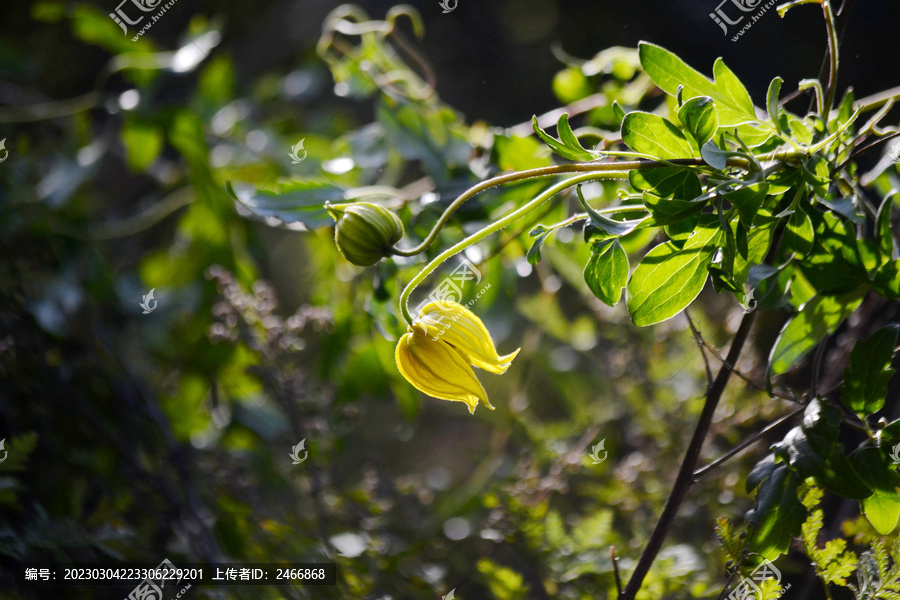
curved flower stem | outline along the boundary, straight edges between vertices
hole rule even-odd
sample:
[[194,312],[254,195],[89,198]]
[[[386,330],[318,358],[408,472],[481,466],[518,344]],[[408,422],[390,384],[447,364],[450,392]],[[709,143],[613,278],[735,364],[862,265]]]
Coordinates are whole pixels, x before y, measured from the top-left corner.
[[[484,181],[470,188],[458,197],[447,207],[425,239],[416,247],[408,249],[391,248],[390,252],[395,255],[402,256],[413,256],[426,250],[433,242],[441,230],[458,208],[467,200],[481,192],[491,188],[510,183],[568,173],[585,172],[591,173],[618,172],[637,169],[664,166],[664,164],[654,161],[623,161],[603,163],[582,163],[538,168],[501,175]],[[681,166],[696,166],[704,164],[701,159],[679,159],[665,162]]]
[[439,255],[426,265],[410,282],[403,291],[400,298],[400,309],[404,319],[412,326],[413,320],[408,307],[408,300],[413,290],[432,272],[442,263],[454,255],[509,225],[550,199],[557,194],[576,184],[592,180],[628,177],[628,170],[616,171],[592,172],[572,177],[552,186],[529,202],[483,229],[462,240]]
[[834,12],[833,11],[830,0],[823,0],[822,4],[828,36],[830,65],[829,81],[823,116],[827,118],[834,105],[834,100],[836,95],[839,59],[839,42]]

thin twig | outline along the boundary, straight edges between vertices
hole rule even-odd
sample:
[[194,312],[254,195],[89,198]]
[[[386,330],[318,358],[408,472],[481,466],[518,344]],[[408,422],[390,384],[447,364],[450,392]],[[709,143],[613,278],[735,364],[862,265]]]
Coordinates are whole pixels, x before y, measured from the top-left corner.
[[713,375],[705,349],[707,345],[703,339],[699,331],[693,322],[687,310],[685,310],[684,314],[694,335],[695,340],[698,345],[700,352],[704,362],[707,378],[707,391],[711,388],[713,381]]
[[[699,339],[710,353],[715,358],[723,365],[732,370],[733,374],[753,388],[759,391],[766,391],[764,386],[755,382],[746,375],[732,366],[727,364],[725,358],[712,346],[707,342],[701,335]],[[801,403],[795,396],[785,394],[775,391],[767,392],[772,396],[795,403]]]
[[706,473],[711,470],[722,464],[743,450],[756,442],[772,430],[793,417],[805,411],[806,407],[803,406],[777,420],[735,447],[719,458],[702,468],[694,472],[694,480],[695,482]]
[[744,315],[726,358],[706,396],[706,401],[674,484],[659,520],[619,600],[634,600],[651,566],[660,550],[675,517],[693,482],[693,473],[719,401],[726,387],[732,371],[728,366],[736,363],[746,342],[755,318],[755,311]]
[[618,559],[616,555],[614,546],[610,546],[610,551],[612,566],[618,595],[621,596],[622,592],[622,586],[620,574],[617,563]]

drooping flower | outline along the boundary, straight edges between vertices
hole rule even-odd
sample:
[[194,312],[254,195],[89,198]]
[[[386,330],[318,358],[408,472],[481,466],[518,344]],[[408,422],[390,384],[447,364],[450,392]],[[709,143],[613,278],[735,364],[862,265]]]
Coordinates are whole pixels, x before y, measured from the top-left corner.
[[499,355],[487,329],[479,318],[465,307],[455,302],[441,301],[427,304],[398,343],[395,355],[398,368],[405,379],[422,392],[439,399],[465,402],[472,414],[480,401],[492,410],[487,394],[472,370],[472,365],[496,374],[501,374],[506,371],[519,351],[503,356]]

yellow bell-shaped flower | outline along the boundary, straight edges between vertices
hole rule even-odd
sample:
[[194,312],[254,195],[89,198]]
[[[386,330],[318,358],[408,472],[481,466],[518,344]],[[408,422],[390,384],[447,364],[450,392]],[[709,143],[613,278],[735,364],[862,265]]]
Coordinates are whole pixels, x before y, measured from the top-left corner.
[[432,302],[425,306],[406,334],[399,341],[395,355],[398,368],[405,379],[422,392],[439,399],[465,402],[472,414],[479,402],[493,410],[483,387],[476,377],[470,364],[499,375],[505,372],[519,350],[505,356],[499,356],[489,333],[481,320],[469,310],[455,302]]

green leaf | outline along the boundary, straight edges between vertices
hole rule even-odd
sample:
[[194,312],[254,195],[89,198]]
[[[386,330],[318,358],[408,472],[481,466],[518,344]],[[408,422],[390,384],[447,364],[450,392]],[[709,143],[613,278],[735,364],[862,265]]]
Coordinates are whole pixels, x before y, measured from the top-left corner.
[[[735,257],[732,278],[740,287],[749,281],[752,268],[763,263],[771,245],[776,222],[774,219],[769,222],[760,224],[752,228],[746,236],[746,247],[745,252],[739,251]],[[736,238],[740,241],[744,227],[736,227]]]
[[870,415],[879,411],[884,405],[887,394],[887,385],[894,372],[891,365],[900,330],[900,325],[894,324],[881,329],[863,341],[857,343],[851,353],[849,363],[844,374],[841,402],[850,409],[861,415]]
[[717,226],[719,221],[701,223],[680,251],[671,241],[658,245],[647,254],[635,270],[628,285],[628,307],[634,323],[639,326],[648,326],[673,317],[689,305],[701,291],[707,278],[707,271],[722,235]]
[[756,506],[749,515],[749,521],[757,523],[757,531],[750,543],[749,551],[758,553],[764,560],[772,560],[787,552],[793,537],[799,533],[807,511],[797,497],[797,491],[801,482],[800,477],[785,465],[772,463],[761,471],[754,469],[759,479]]
[[706,163],[718,170],[726,169],[728,157],[727,153],[719,148],[714,141],[710,140],[703,145],[700,150],[701,156]]
[[806,181],[813,189],[818,197],[823,198],[827,193],[831,180],[828,164],[824,159],[818,156],[814,156],[803,164],[803,174]]
[[839,293],[870,284],[870,280],[859,256],[856,240],[856,229],[853,223],[842,221],[832,213],[823,213],[817,210],[811,210],[808,214],[815,226],[815,241],[812,251],[798,264],[804,275],[814,287],[825,293]]
[[690,143],[681,131],[671,122],[657,115],[639,111],[634,111],[626,115],[622,127],[622,139],[633,150],[656,158],[665,159],[694,158],[699,157],[699,149]]
[[301,223],[310,229],[332,225],[334,221],[325,209],[324,204],[347,201],[344,191],[329,181],[316,179],[278,181],[276,184],[276,191],[263,190],[241,187],[236,189],[230,182],[226,187],[229,193],[257,216],[264,217],[274,217],[285,223]]
[[557,124],[557,129],[560,136],[560,140],[564,143],[566,147],[572,150],[579,155],[586,157],[581,160],[594,160],[596,157],[584,148],[574,133],[568,121],[568,115],[564,112],[560,117]]
[[683,247],[685,241],[690,238],[700,221],[702,213],[698,213],[679,221],[675,222],[665,226],[664,230],[666,234],[679,250]]
[[734,72],[730,70],[721,58],[717,58],[713,67],[713,74],[718,95],[710,94],[717,103],[733,106],[740,111],[756,120],[756,111],[751,98],[746,88]]
[[824,456],[815,451],[809,441],[808,436],[799,426],[789,432],[783,441],[775,446],[776,453],[787,457],[788,463],[802,478],[813,477],[822,487],[844,498],[861,499],[871,495],[872,491],[864,484],[852,468],[846,457],[837,452],[830,452]]
[[812,250],[815,239],[815,233],[812,221],[809,216],[802,207],[798,207],[788,220],[784,235],[784,239],[788,248],[805,257]]
[[807,146],[811,144],[813,140],[813,132],[798,118],[792,115],[787,115],[787,122],[790,134],[803,145]]
[[699,146],[703,146],[707,142],[712,139],[718,129],[719,121],[712,98],[705,96],[689,99],[678,111],[678,118],[688,132],[692,135]]
[[861,501],[862,512],[877,531],[884,536],[893,532],[900,520],[900,494],[897,489],[900,485],[900,474],[897,473],[896,468],[878,448],[868,446],[859,448],[852,453],[849,458],[854,467],[874,493]]
[[620,237],[626,235],[635,229],[641,220],[625,221],[616,221],[607,217],[593,209],[585,200],[580,185],[576,189],[579,200],[590,218],[592,225],[600,230],[606,235],[614,237]]
[[137,172],[145,171],[158,157],[163,147],[164,133],[160,127],[151,123],[135,120],[127,120],[122,129],[122,141],[126,151],[127,163],[130,170]]
[[873,492],[862,479],[843,452],[843,448],[838,439],[840,419],[840,413],[833,407],[815,398],[806,408],[802,424],[789,432],[782,442],[772,447],[778,456],[786,456],[791,467],[803,477],[814,477],[818,483],[831,492],[846,498],[861,499],[870,496]]
[[834,332],[837,328],[860,304],[865,294],[865,289],[857,289],[838,296],[819,294],[801,307],[799,313],[789,320],[780,333],[769,356],[768,379],[786,372],[827,335]]
[[590,289],[601,301],[610,306],[616,306],[621,296],[622,290],[627,283],[629,271],[629,263],[625,252],[618,240],[614,240],[592,250],[592,255],[584,270],[584,279]]
[[597,158],[582,146],[572,130],[568,122],[568,113],[563,113],[560,117],[557,124],[557,129],[561,139],[557,140],[541,129],[538,123],[537,117],[533,116],[532,124],[534,130],[541,139],[556,153],[565,158],[576,161],[590,161]]
[[650,43],[642,42],[639,46],[639,55],[641,64],[647,74],[656,85],[670,95],[675,96],[679,85],[683,85],[683,93],[685,97],[708,96],[715,102],[721,127],[731,127],[756,120],[755,110],[749,95],[740,80],[718,59],[714,66],[715,82],[710,80],[689,66],[676,55],[661,47]]
[[539,225],[529,232],[529,235],[536,238],[526,255],[526,259],[530,264],[535,265],[542,259],[541,250],[543,244],[547,238],[554,230],[541,225]]
[[889,196],[883,200],[878,212],[876,220],[875,233],[876,240],[879,248],[884,255],[885,261],[894,257],[896,247],[891,228],[891,210],[893,203]]
[[772,122],[778,132],[781,133],[780,121],[778,116],[779,112],[778,102],[783,81],[780,77],[776,77],[771,81],[767,94],[767,108],[770,121]]
[[896,528],[900,514],[900,492],[895,488],[889,491],[877,491],[871,496],[862,500],[860,506],[867,519],[878,532],[883,535],[891,534]]
[[701,195],[702,187],[699,179],[696,173],[687,168],[666,166],[660,166],[655,168],[645,169],[632,169],[629,174],[629,180],[633,187],[641,191],[648,191],[658,196],[683,200],[691,200]]
[[873,283],[873,289],[878,293],[889,298],[896,298],[900,297],[900,260],[893,260],[886,263],[880,267],[876,273]]
[[679,222],[701,212],[706,204],[705,202],[701,202],[660,197],[648,192],[644,192],[643,197],[643,202],[650,212],[653,217],[653,226],[664,226]]
[[748,231],[753,224],[761,206],[768,193],[768,184],[763,182],[752,185],[743,187],[739,189],[725,194],[725,199],[738,209],[741,223]]
[[619,105],[618,101],[613,101],[612,107],[615,120],[620,129],[622,124],[622,123],[626,115],[624,109]]

